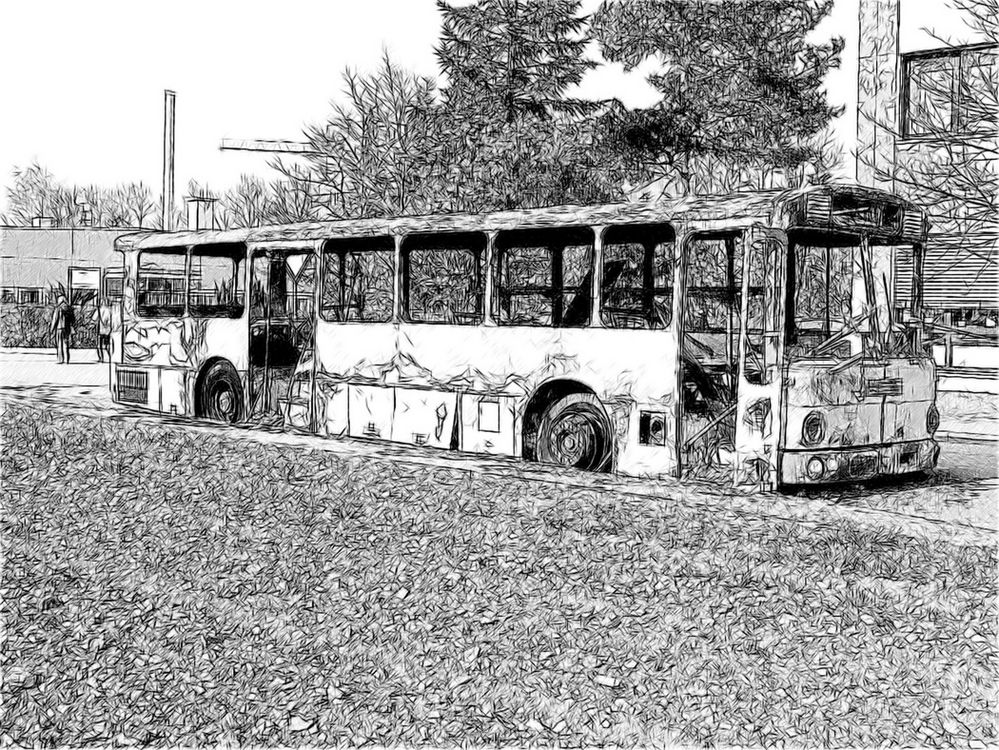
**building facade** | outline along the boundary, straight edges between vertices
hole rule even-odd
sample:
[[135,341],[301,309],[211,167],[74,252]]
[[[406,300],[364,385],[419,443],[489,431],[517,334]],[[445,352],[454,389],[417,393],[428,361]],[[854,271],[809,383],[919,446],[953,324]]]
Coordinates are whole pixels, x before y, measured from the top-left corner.
[[[923,306],[944,325],[966,328],[970,337],[994,335],[999,311],[999,235],[996,224],[997,132],[997,57],[999,46],[988,29],[988,3],[968,0],[938,10],[960,15],[965,33],[953,26],[937,33],[931,27],[945,16],[932,12],[931,4],[905,0],[860,0],[857,123],[857,182],[897,192],[927,208],[931,217],[930,238],[924,253]],[[976,17],[979,8],[985,15]]]
[[94,300],[101,292],[113,300],[121,295],[121,256],[114,252],[114,242],[117,237],[135,230],[80,227],[53,228],[42,227],[0,227],[0,346],[38,347],[51,345],[48,326],[55,297],[60,292],[67,292],[77,305],[77,332],[75,343],[84,346],[91,346],[94,335],[91,318]]

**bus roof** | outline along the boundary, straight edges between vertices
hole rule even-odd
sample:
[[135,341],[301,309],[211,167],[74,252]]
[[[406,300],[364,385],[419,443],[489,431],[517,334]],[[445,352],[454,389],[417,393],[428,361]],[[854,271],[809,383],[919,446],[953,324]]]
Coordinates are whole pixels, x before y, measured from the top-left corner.
[[852,185],[821,185],[792,191],[771,190],[598,205],[584,206],[561,206],[478,213],[463,213],[339,220],[275,225],[225,230],[182,231],[167,233],[153,231],[122,235],[116,242],[116,249],[122,251],[216,243],[258,243],[298,241],[306,242],[335,238],[364,237],[439,232],[480,232],[519,229],[538,229],[577,225],[585,226],[666,223],[681,218],[693,220],[770,220],[781,202],[806,193],[847,191],[863,193],[873,199],[890,198],[903,203],[897,196],[880,190]]

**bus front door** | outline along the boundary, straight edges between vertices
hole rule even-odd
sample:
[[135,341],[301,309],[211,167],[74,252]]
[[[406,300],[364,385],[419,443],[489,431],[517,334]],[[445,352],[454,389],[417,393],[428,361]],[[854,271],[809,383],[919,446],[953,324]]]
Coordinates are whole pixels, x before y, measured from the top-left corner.
[[683,243],[683,290],[680,326],[680,427],[679,432],[681,477],[717,481],[728,478],[734,456],[740,303],[742,283],[743,232],[730,231],[694,232]]
[[777,488],[779,472],[779,451],[782,432],[783,355],[786,283],[787,237],[782,231],[765,228],[754,228],[745,234],[738,357],[738,376],[735,429],[734,479],[736,485],[770,491]]
[[312,248],[278,249],[256,250],[253,256],[251,276],[250,349],[249,354],[250,418],[260,423],[278,425],[288,419],[294,397],[295,374],[302,359],[311,355],[314,320],[315,255]]

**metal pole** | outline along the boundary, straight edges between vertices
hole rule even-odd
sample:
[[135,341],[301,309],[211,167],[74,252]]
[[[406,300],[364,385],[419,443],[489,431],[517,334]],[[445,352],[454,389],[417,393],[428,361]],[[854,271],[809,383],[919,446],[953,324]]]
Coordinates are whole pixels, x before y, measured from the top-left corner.
[[174,181],[175,135],[175,92],[170,90],[164,90],[164,126],[163,159],[162,210],[162,219],[161,226],[164,231],[173,231]]

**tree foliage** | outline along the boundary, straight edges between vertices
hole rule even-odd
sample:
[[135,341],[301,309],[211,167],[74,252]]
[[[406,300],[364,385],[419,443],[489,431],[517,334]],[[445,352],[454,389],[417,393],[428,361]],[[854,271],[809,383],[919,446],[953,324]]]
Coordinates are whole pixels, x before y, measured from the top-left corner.
[[689,189],[701,166],[712,161],[742,167],[757,175],[757,188],[794,174],[795,170],[821,156],[822,133],[841,110],[829,105],[822,82],[830,69],[838,65],[844,42],[839,37],[821,45],[805,41],[831,8],[831,0],[754,0],[740,3],[709,0],[646,0],[640,3],[606,0],[594,16],[592,30],[606,58],[632,69],[651,58],[662,64],[648,79],[662,97],[655,106],[608,120],[621,150],[634,170],[644,168],[651,177],[667,173],[677,176],[681,189]]
[[36,217],[51,218],[58,227],[87,225],[105,227],[151,228],[159,206],[148,186],[141,182],[126,183],[110,188],[94,185],[80,186],[63,183],[57,180],[49,170],[35,161],[27,167],[13,169],[13,182],[7,189],[8,214],[1,218],[5,224],[29,226]]
[[580,3],[576,0],[485,0],[457,7],[443,0],[436,1],[443,19],[440,43],[436,50],[438,62],[449,83],[443,95],[449,110],[472,118],[485,117],[513,124],[525,115],[545,119],[555,111],[578,110],[582,105],[565,97],[566,90],[580,82],[584,74],[597,64],[585,57],[585,47],[589,40],[586,30],[587,20],[579,15]]

